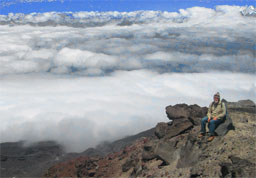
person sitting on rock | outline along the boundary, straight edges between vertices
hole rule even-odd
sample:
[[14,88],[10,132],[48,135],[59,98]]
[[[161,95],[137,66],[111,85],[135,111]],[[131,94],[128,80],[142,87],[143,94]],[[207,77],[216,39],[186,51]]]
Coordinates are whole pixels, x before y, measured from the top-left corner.
[[215,138],[215,130],[218,125],[223,122],[226,115],[226,107],[224,103],[220,101],[220,95],[218,91],[214,96],[214,100],[209,106],[207,116],[204,117],[201,121],[201,129],[199,137],[200,138],[205,135],[206,132],[205,127],[207,122],[208,122],[208,126],[210,133],[210,137],[206,140],[210,142],[211,141]]

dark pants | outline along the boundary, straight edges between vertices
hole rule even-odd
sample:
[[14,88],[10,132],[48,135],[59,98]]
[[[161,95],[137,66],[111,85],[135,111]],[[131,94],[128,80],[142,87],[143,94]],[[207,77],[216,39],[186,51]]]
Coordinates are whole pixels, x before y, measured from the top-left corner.
[[[215,130],[219,124],[223,122],[223,119],[217,119],[216,121],[214,120],[210,120],[210,122],[208,123],[208,127],[210,131],[210,135],[213,136],[215,132]],[[207,122],[208,122],[208,118],[206,115],[201,121],[201,133],[205,133],[206,132],[205,127]]]

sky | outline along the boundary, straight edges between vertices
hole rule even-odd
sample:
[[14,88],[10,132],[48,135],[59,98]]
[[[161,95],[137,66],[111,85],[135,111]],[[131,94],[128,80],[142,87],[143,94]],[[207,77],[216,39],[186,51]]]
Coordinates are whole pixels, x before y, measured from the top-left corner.
[[[199,7],[195,4],[186,5],[175,1],[176,10],[168,12],[162,11],[148,11],[146,8],[140,11],[134,11],[133,6],[122,7],[128,10],[112,11],[80,11],[77,6],[70,5],[69,8],[74,8],[74,12],[64,12],[53,7],[54,11],[48,11],[45,5],[60,3],[60,1],[44,2],[29,2],[24,1],[8,1],[1,7],[0,28],[0,142],[6,142],[24,140],[31,142],[47,140],[55,140],[64,145],[67,151],[79,152],[105,141],[111,141],[152,128],[159,122],[168,122],[165,111],[166,106],[180,103],[195,104],[202,106],[208,106],[216,92],[220,92],[221,97],[229,101],[235,101],[249,99],[256,102],[256,80],[255,76],[256,62],[255,56],[256,30],[255,9],[245,8],[249,1],[218,1],[219,5]],[[40,6],[45,13],[29,13],[36,10],[35,6]],[[147,1],[137,1],[145,4],[152,5]],[[243,3],[233,6],[232,2]],[[215,1],[206,1],[208,5]],[[122,8],[112,5],[117,10]],[[20,13],[16,14],[15,7]],[[177,10],[180,5],[182,9]]]
[[184,9],[196,6],[211,8],[213,8],[218,5],[235,5],[239,6],[250,5],[255,5],[256,1],[254,0],[1,0],[0,5],[0,14],[17,13],[22,13],[26,14],[35,12],[40,13],[52,11],[63,12],[72,11],[70,12],[85,11],[100,11],[98,12],[107,11],[113,11],[126,12],[144,10],[165,11],[172,12],[176,12],[180,9]]

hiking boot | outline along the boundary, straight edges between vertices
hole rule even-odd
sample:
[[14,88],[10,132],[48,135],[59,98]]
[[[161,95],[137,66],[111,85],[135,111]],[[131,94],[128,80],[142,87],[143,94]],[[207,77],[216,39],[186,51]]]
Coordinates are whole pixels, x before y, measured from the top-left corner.
[[198,138],[203,138],[201,137],[205,136],[205,133],[200,133],[198,136]]
[[209,142],[211,142],[215,137],[216,136],[211,136],[206,140]]

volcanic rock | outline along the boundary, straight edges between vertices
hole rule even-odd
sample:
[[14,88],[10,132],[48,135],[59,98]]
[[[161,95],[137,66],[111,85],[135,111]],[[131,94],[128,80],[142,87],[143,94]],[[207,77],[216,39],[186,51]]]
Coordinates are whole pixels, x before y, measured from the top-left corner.
[[231,163],[227,162],[226,163],[222,163],[220,164],[221,168],[221,171],[222,175],[224,178],[229,177],[255,177],[256,173],[255,166],[256,168],[256,164],[244,159],[242,159],[238,157],[231,155],[230,154],[229,158],[231,161]]
[[157,141],[156,140],[152,140],[148,142],[144,145],[143,149],[144,147],[144,149],[142,153],[142,161],[147,161],[152,160],[158,157],[156,153],[155,154],[155,150],[157,143]]
[[162,138],[166,135],[168,128],[168,124],[167,123],[161,122],[162,123],[158,123],[155,129],[155,134],[157,137],[157,138],[161,139]]
[[233,130],[235,129],[234,124],[233,126],[232,119],[229,117],[231,116],[226,116],[226,117],[225,121],[218,126],[215,131],[215,132],[218,136],[222,136],[226,135],[228,131]]
[[192,137],[188,136],[185,145],[181,147],[180,156],[180,157],[177,164],[177,168],[191,167],[198,162],[200,156],[202,152],[198,145],[196,143],[196,139],[195,141]]
[[122,171],[125,172],[126,172],[131,168],[135,166],[134,160],[130,159],[126,161],[122,166]]
[[165,138],[171,138],[180,134],[184,133],[193,127],[193,124],[187,119],[181,118],[183,119],[174,120],[172,125],[170,126],[169,127],[166,133]]
[[160,160],[165,161],[163,162],[167,165],[179,159],[180,149],[178,149],[174,146],[176,146],[176,141],[170,141],[168,142],[164,141],[160,141],[157,145],[155,151],[155,153]]
[[190,120],[193,124],[194,125],[200,125],[201,118],[203,118],[206,114],[208,109],[205,107],[201,107],[197,105],[190,105],[190,106],[186,104],[178,104],[174,106],[170,106],[172,105],[166,107],[166,111],[167,117],[171,120],[175,120],[185,118]]
[[228,102],[227,104],[228,110],[232,111],[233,112],[240,112],[255,113],[256,111],[256,107],[254,102],[250,100],[241,100],[237,102]]
[[[255,107],[254,103],[248,100],[232,103],[226,102],[228,110],[228,116],[225,122],[218,127],[218,134],[212,142],[207,142],[208,137],[198,138],[200,130],[200,119],[206,115],[207,108],[201,108],[196,105],[187,105],[183,104],[172,106],[168,106],[166,110],[169,119],[173,120],[172,124],[164,123],[158,123],[155,129],[152,129],[154,136],[137,138],[137,141],[115,153],[111,153],[102,158],[97,161],[98,169],[92,169],[93,173],[89,175],[87,166],[74,169],[69,173],[61,170],[67,167],[65,164],[72,164],[93,158],[88,157],[71,160],[67,163],[57,165],[51,168],[45,176],[47,177],[72,176],[76,176],[79,171],[87,171],[84,175],[98,177],[192,177],[217,177],[221,178],[232,177],[255,177],[255,143],[256,139],[255,135],[256,117],[256,113],[252,112]],[[231,125],[237,129],[233,130],[227,129]],[[131,139],[128,136],[127,140]]]

